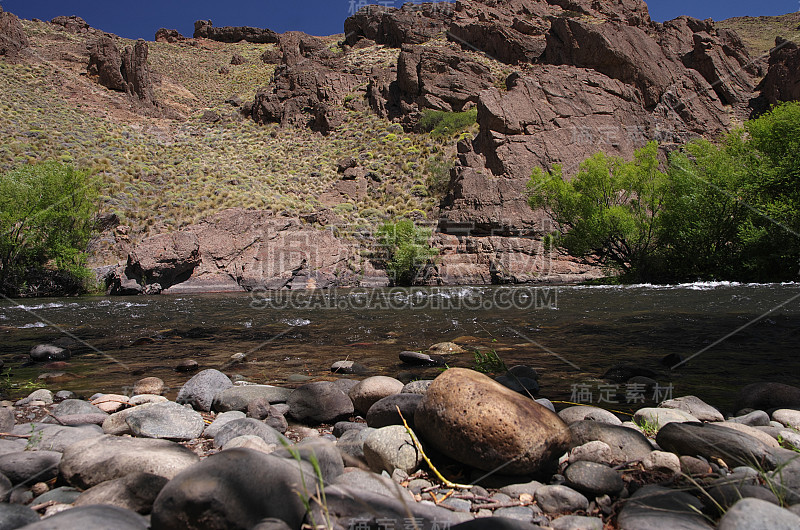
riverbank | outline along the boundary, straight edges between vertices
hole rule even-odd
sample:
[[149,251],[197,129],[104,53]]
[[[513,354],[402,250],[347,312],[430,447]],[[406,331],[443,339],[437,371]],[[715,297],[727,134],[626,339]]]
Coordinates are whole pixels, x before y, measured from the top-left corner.
[[[155,376],[132,382],[130,395],[101,394],[85,396],[42,389],[0,410],[0,496],[11,503],[0,504],[2,518],[24,524],[92,528],[299,528],[304,524],[348,528],[522,528],[711,528],[796,527],[800,522],[800,459],[790,448],[800,446],[800,388],[772,383],[751,385],[739,391],[736,415],[726,418],[719,410],[690,395],[671,399],[627,417],[597,407],[553,404],[515,391],[478,372],[453,367],[434,379],[406,383],[384,376],[305,383],[294,389],[267,385],[237,385],[216,369],[203,370],[185,381],[174,401],[163,397],[164,382]],[[532,388],[533,374],[516,368],[507,385]]]

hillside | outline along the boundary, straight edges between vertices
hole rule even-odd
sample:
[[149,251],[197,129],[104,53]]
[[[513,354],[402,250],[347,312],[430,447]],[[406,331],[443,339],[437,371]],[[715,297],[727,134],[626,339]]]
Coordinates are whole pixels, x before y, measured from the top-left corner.
[[[409,218],[436,229],[431,241],[439,255],[418,281],[431,284],[481,284],[579,280],[603,274],[589,262],[581,262],[545,247],[543,238],[554,229],[544,214],[528,207],[526,186],[533,168],[561,164],[569,178],[582,160],[597,152],[629,158],[650,139],[669,151],[696,137],[717,138],[778,99],[796,99],[796,48],[788,46],[765,62],[751,56],[795,20],[792,15],[761,20],[757,29],[736,19],[719,24],[683,17],[661,24],[652,21],[642,0],[607,2],[550,0],[476,1],[362,9],[344,23],[345,34],[323,37],[253,28],[214,28],[209,21],[197,21],[195,39],[164,30],[156,42],[134,42],[107,34],[74,17],[22,22],[5,12],[0,31],[0,135],[0,169],[55,158],[93,171],[100,179],[104,231],[92,245],[92,264],[121,292],[275,288],[298,286],[387,285],[391,280],[373,256],[375,228],[386,220]],[[743,28],[744,43],[730,25]]]
[[800,11],[775,17],[737,17],[723,20],[716,23],[717,27],[731,29],[737,32],[748,47],[753,56],[764,56],[769,54],[769,50],[774,47],[777,36],[796,41],[800,40]]

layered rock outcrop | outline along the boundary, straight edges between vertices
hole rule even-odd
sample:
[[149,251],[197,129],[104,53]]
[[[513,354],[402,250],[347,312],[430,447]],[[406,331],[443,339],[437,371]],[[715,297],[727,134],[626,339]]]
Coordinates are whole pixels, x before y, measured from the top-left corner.
[[258,43],[278,43],[278,34],[270,29],[266,29],[243,26],[239,27],[228,26],[215,28],[211,20],[197,20],[194,25],[195,29],[193,34],[194,38],[204,38],[220,42],[233,43],[243,41]]
[[187,40],[179,31],[174,29],[161,28],[156,31],[154,39],[157,42],[175,43],[180,42]]
[[[129,256],[127,264],[116,272],[110,283],[114,292],[127,281],[134,280],[144,289],[149,285],[155,290],[165,289],[171,292],[248,291],[261,288],[272,289],[291,289],[322,288],[347,285],[354,286],[372,281],[386,285],[389,279],[360,258],[355,245],[336,238],[331,231],[311,227],[294,218],[278,217],[267,211],[233,209],[224,211],[177,233],[159,235],[143,240]],[[356,272],[363,271],[366,278],[359,278]]]
[[344,24],[345,39],[348,45],[353,45],[360,40],[365,38],[376,43],[398,48],[403,44],[419,44],[427,41],[446,31],[453,13],[453,4],[446,2],[415,4],[408,3],[399,8],[375,5],[365,6],[352,16],[347,19]]

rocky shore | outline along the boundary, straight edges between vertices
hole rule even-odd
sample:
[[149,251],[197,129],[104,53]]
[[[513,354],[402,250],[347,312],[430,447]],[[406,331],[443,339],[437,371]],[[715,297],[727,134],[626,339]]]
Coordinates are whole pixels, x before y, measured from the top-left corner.
[[255,384],[235,384],[219,370],[202,370],[186,381],[173,402],[162,395],[165,383],[154,376],[137,381],[130,395],[98,394],[82,399],[67,391],[37,390],[15,403],[4,402],[0,413],[0,529],[91,528],[145,529],[207,528],[465,528],[637,529],[642,528],[800,528],[800,433],[800,388],[776,383],[758,383],[741,389],[735,415],[727,416],[692,395],[671,399],[627,417],[594,406],[570,405],[557,411],[547,399],[534,399],[536,372],[517,366],[496,380],[476,371],[450,367],[435,379],[404,383],[384,376],[305,383],[294,389]]

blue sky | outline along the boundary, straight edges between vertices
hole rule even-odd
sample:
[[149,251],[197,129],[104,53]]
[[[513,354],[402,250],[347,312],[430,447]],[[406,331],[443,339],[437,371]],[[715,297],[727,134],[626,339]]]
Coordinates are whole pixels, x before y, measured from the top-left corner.
[[[298,30],[317,35],[326,35],[342,32],[343,21],[355,6],[365,4],[364,0],[228,0],[224,1],[204,0],[136,0],[132,2],[121,2],[117,0],[0,0],[3,8],[27,19],[36,18],[47,20],[59,15],[79,15],[95,27],[124,37],[153,39],[155,31],[161,27],[177,29],[187,36],[192,36],[194,20],[211,19],[215,26],[240,25],[267,27],[276,31]],[[652,18],[659,21],[667,20],[680,15],[689,15],[702,19],[711,17],[718,20],[734,16],[777,15],[800,10],[800,0],[702,0],[654,0],[649,3]],[[402,0],[374,0],[375,3],[400,7]]]

